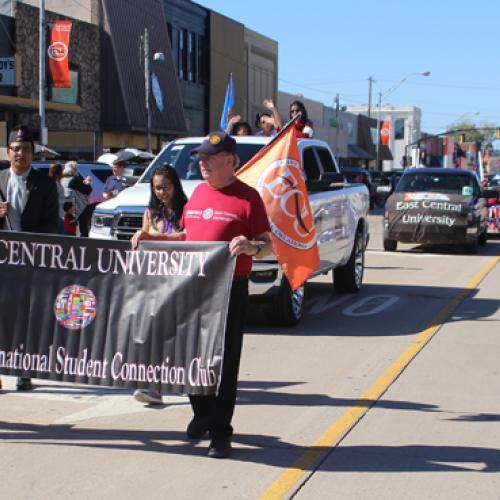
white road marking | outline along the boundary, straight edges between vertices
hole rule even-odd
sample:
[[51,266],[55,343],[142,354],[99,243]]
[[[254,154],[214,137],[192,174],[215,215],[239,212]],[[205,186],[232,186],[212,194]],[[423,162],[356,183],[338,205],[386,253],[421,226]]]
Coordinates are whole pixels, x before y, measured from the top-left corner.
[[430,463],[447,467],[454,467],[458,469],[464,469],[474,471],[482,471],[487,469],[487,464],[484,462],[449,462],[433,460],[429,460]]
[[347,294],[342,296],[335,300],[331,300],[331,297],[325,294],[316,299],[311,307],[308,307],[308,313],[310,314],[317,315],[322,313],[351,299],[356,294]]
[[343,310],[342,313],[348,316],[367,316],[379,313],[396,303],[400,299],[398,296],[390,295],[371,295],[361,299]]
[[[394,252],[389,252],[382,250],[369,249],[365,250],[370,254],[390,256],[393,257],[400,256],[414,258],[438,258],[442,259],[444,254],[432,253],[426,252],[428,253],[413,251],[403,251],[405,250]],[[458,254],[453,254],[449,253],[451,254],[446,254],[446,257],[451,257],[455,256],[459,257],[464,255]]]

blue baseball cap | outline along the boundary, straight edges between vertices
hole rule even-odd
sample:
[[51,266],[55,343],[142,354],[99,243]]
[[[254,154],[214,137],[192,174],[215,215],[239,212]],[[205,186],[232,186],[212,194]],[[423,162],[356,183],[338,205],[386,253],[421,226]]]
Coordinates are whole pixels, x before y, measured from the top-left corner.
[[214,155],[222,152],[226,152],[232,154],[236,154],[236,140],[224,132],[220,131],[212,132],[204,139],[200,145],[191,151],[190,155],[199,154]]

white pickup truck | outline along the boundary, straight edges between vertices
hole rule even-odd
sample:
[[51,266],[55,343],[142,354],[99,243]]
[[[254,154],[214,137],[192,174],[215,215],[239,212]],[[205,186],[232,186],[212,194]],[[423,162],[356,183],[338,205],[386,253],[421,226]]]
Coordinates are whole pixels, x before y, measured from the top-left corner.
[[[361,288],[364,270],[364,253],[368,242],[369,232],[368,222],[369,194],[364,184],[346,184],[327,142],[311,139],[300,139],[298,143],[317,234],[321,263],[314,276],[333,271],[333,284],[337,292],[355,293]],[[92,219],[90,237],[106,239],[129,239],[135,231],[141,227],[143,214],[150,198],[150,178],[155,168],[166,163],[172,164],[180,176],[184,190],[188,198],[201,180],[197,158],[190,155],[191,150],[200,144],[204,137],[190,137],[176,140],[166,145],[134,186],[124,190],[116,197],[97,206]],[[304,287],[292,291],[275,259],[265,260],[254,260],[250,281],[250,300],[270,306],[271,318],[277,323],[283,325],[297,324],[304,313]],[[236,137],[238,154],[242,165],[247,161],[268,142],[269,138],[250,136]]]

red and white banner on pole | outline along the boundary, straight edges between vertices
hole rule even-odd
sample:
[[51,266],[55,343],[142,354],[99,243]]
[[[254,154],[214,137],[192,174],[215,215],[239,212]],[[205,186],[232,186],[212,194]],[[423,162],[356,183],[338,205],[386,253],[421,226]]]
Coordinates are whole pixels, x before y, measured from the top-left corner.
[[391,123],[388,121],[384,121],[383,123],[382,121],[381,134],[381,144],[384,145],[388,146],[389,144],[390,135]]
[[54,24],[51,30],[50,44],[47,51],[49,58],[49,66],[54,86],[60,88],[71,88],[72,85],[69,70],[69,47],[72,22],[63,20],[57,20]]

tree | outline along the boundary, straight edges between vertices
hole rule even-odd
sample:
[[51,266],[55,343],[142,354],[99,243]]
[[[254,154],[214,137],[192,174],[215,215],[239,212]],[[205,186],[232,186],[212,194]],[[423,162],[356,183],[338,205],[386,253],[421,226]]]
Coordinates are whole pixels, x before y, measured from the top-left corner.
[[448,132],[458,131],[449,135],[449,136],[454,142],[458,142],[463,133],[465,142],[479,142],[483,144],[489,144],[494,139],[495,129],[495,125],[489,122],[484,122],[478,125],[468,120],[463,120],[463,121],[452,123],[447,128]]

